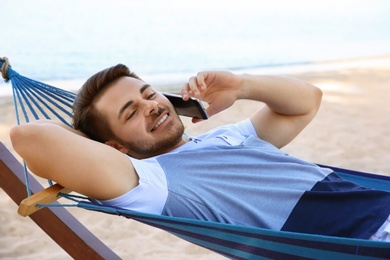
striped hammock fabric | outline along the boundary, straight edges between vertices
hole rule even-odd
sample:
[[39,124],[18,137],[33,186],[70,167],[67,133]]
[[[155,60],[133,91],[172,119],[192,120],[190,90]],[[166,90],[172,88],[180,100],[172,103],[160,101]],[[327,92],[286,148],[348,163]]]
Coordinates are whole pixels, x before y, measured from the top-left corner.
[[[228,258],[235,259],[390,259],[390,243],[364,240],[277,231],[260,228],[233,225],[157,215],[148,214],[99,205],[90,200],[65,194],[63,195],[76,202],[76,206],[81,208],[130,218],[166,231],[190,242],[211,250]],[[70,110],[76,94],[43,83],[26,78],[13,70],[5,59],[0,59],[0,65],[7,81],[11,80],[18,124],[29,122],[31,118],[37,119],[42,118],[58,118],[69,126],[68,119],[72,117]],[[330,167],[344,179],[369,187],[390,191],[390,177]]]

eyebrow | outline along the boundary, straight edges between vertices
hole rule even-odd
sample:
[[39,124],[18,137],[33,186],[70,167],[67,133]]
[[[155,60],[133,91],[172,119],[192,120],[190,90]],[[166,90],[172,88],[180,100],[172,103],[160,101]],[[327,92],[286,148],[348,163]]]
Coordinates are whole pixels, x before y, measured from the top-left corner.
[[[121,107],[121,108],[118,113],[118,118],[119,120],[125,110],[133,104],[134,102],[135,101],[131,100],[127,102]],[[140,89],[140,94],[143,94],[147,88],[152,87],[148,84],[143,85]]]
[[148,84],[143,85],[140,89],[140,94],[144,94],[142,93],[148,88],[152,86]]

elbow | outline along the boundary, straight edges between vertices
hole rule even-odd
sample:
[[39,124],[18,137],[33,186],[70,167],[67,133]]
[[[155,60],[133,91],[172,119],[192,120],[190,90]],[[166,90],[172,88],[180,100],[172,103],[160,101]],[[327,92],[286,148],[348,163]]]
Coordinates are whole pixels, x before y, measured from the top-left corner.
[[310,121],[315,117],[319,110],[321,105],[323,93],[321,89],[315,86],[308,83],[307,84],[308,87],[306,93],[303,99],[305,101],[301,103],[301,111],[300,115],[305,116]]
[[21,126],[14,126],[10,131],[10,138],[12,145],[16,152],[18,152],[19,148],[21,142],[19,142],[21,138],[22,133],[21,128]]
[[36,174],[41,177],[47,178],[43,170],[45,166],[46,156],[45,152],[48,148],[41,144],[45,137],[46,133],[42,125],[31,123],[13,127],[10,132],[10,137],[12,145],[14,149],[26,163],[27,167]]
[[17,153],[23,157],[24,153],[34,151],[31,149],[35,149],[39,143],[45,135],[45,130],[51,121],[49,120],[39,120],[16,126],[11,129],[9,134],[12,146]]
[[30,135],[28,130],[29,130],[27,125],[21,125],[13,127],[10,131],[10,138],[12,145],[14,149],[22,158],[24,153],[25,155],[25,151],[28,146],[28,135]]
[[24,159],[28,159],[36,154],[37,148],[39,151],[40,144],[44,138],[45,132],[42,126],[38,124],[32,123],[28,123],[26,124],[20,125],[13,127],[10,131],[10,137],[11,143],[15,151]]
[[322,100],[323,93],[321,89],[313,85],[309,84],[310,86],[309,96],[307,96],[307,103],[309,107],[307,108],[312,112],[314,111],[315,113],[319,110]]
[[314,90],[314,105],[316,109],[317,112],[320,107],[322,101],[323,93],[321,89],[315,86],[313,86]]

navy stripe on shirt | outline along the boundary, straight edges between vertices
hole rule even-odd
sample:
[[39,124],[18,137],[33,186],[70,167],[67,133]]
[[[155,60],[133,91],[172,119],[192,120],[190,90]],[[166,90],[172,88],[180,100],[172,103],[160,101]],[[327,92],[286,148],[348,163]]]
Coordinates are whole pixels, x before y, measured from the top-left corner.
[[296,232],[334,236],[343,237],[367,239],[378,230],[390,214],[390,193],[383,191],[366,188],[344,180],[334,173],[332,173],[323,180],[317,183],[311,190],[304,193],[283,226],[281,230]]

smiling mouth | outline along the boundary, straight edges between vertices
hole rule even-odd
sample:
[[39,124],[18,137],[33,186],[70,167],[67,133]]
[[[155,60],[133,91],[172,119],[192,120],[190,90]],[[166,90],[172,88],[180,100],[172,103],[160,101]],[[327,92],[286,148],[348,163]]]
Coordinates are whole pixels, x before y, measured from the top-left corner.
[[161,124],[165,122],[169,115],[167,114],[165,114],[156,124],[153,128],[152,131],[156,130]]

